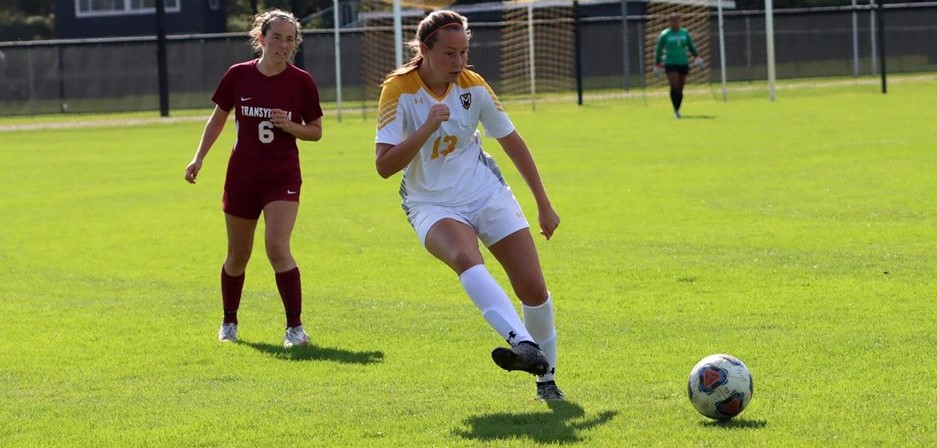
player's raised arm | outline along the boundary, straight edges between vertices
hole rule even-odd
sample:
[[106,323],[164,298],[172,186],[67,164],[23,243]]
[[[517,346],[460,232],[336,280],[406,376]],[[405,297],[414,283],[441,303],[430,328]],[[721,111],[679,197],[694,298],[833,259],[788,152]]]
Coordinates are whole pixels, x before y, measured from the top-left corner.
[[185,179],[190,183],[195,183],[205,157],[208,153],[222,131],[225,125],[229,113],[223,109],[216,105],[204,128],[197,150],[194,157],[185,170]]
[[273,109],[271,113],[271,120],[274,126],[281,129],[299,139],[306,141],[319,141],[322,136],[322,122],[321,117],[307,123],[297,123],[290,120],[286,111],[279,109]]
[[291,112],[278,108],[271,109],[271,123],[278,128],[298,139],[306,141],[319,141],[323,135],[322,122],[323,112],[320,105],[318,89],[312,77],[308,73],[302,72],[303,86],[301,97],[302,105],[299,111],[299,120],[292,121]]
[[417,130],[401,143],[394,145],[383,143],[376,144],[376,168],[379,175],[385,179],[402,170],[409,164],[429,138],[439,127],[443,122],[448,121],[450,113],[448,106],[444,104],[437,104],[432,106],[426,120]]

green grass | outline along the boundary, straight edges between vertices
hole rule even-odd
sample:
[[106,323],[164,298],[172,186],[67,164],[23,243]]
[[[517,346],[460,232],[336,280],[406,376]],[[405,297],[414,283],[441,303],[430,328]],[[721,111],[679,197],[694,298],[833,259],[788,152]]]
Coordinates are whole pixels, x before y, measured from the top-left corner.
[[[885,96],[870,92],[722,103],[692,96],[685,106],[686,120],[674,121],[664,98],[650,98],[648,107],[609,102],[582,108],[545,104],[535,114],[514,105],[512,117],[531,145],[563,223],[553,241],[537,243],[558,311],[561,382],[571,401],[553,409],[533,400],[532,379],[499,371],[489,360],[489,350],[500,343],[461,290],[455,276],[420,248],[400,209],[397,181],[382,181],[373,170],[373,123],[352,119],[340,124],[329,118],[322,143],[302,145],[305,189],[293,243],[303,273],[305,321],[317,345],[291,352],[281,350],[283,312],[260,239],[248,272],[240,316],[242,344],[226,345],[214,341],[221,313],[217,278],[225,247],[220,193],[234,126],[229,126],[211,154],[195,187],[181,179],[202,128],[199,122],[0,133],[0,436],[0,446],[160,445],[165,446],[446,446],[576,444],[583,446],[932,446],[937,444],[937,283],[934,118],[937,89],[930,83],[900,85]],[[751,366],[757,386],[753,403],[735,423],[716,426],[694,412],[685,396],[685,378],[696,360],[717,351],[735,354]],[[528,213],[534,210],[530,195],[502,152],[487,140]]]

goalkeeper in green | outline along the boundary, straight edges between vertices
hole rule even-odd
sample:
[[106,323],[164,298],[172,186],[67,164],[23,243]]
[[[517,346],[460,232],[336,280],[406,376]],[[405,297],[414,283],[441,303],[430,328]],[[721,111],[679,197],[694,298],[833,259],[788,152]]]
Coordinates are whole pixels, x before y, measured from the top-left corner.
[[681,16],[675,13],[668,16],[669,27],[662,31],[659,36],[655,53],[655,70],[658,74],[661,70],[666,73],[670,87],[670,96],[676,118],[680,118],[680,109],[683,97],[683,89],[689,69],[689,62],[688,53],[693,55],[695,64],[702,65],[703,61],[693,43],[690,33],[680,26]]

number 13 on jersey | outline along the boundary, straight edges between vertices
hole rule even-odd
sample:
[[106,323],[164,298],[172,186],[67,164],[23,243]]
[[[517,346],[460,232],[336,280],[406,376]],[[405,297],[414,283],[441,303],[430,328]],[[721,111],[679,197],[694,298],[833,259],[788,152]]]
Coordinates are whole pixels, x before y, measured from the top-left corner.
[[[448,135],[435,138],[433,145],[433,149],[431,159],[434,160],[441,156],[444,157],[450,154],[456,150],[458,142],[458,136]],[[440,149],[441,144],[445,148]]]

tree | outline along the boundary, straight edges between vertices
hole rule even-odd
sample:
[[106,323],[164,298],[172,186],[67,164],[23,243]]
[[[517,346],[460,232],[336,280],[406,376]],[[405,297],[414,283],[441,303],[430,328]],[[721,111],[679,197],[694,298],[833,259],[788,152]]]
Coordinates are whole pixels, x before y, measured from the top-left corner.
[[44,1],[22,0],[0,0],[0,41],[46,39],[54,37],[54,2]]
[[228,9],[227,27],[228,31],[245,31],[249,29],[252,24],[252,18],[257,12],[273,8],[288,10],[301,19],[306,16],[322,9],[332,6],[332,0],[229,0],[228,5]]

